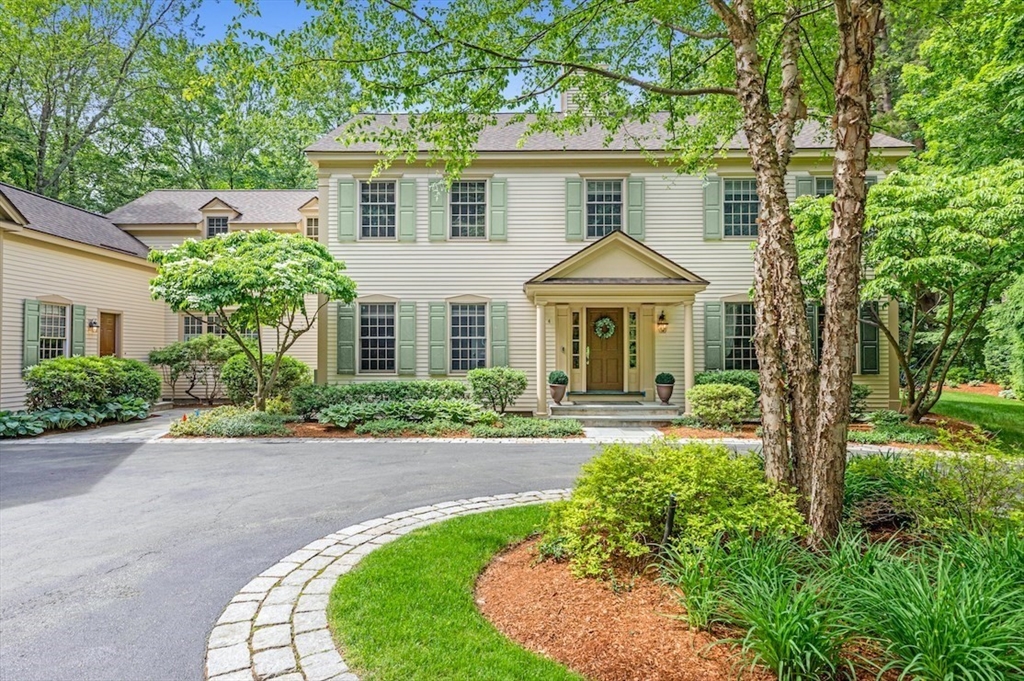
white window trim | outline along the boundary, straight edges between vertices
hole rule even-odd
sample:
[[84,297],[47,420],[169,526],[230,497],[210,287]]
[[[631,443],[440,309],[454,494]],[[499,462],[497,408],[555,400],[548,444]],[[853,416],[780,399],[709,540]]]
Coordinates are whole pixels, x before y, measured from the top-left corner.
[[449,189],[446,193],[446,213],[447,231],[446,238],[448,241],[461,242],[484,242],[489,240],[490,236],[490,214],[491,210],[490,191],[491,185],[490,178],[474,177],[461,177],[458,182],[484,182],[484,236],[480,237],[456,237],[452,235],[453,222],[452,219],[452,191]]
[[[365,178],[355,178],[356,186],[355,206],[356,210],[356,235],[357,241],[378,242],[387,243],[399,241],[400,222],[400,177],[389,177]],[[386,183],[388,182],[394,184],[394,198],[395,214],[394,237],[364,237],[362,233],[362,188],[363,184]]]
[[[60,306],[64,308],[64,323],[63,350],[62,354],[48,359],[59,357],[71,357],[71,349],[72,341],[71,337],[72,327],[72,302],[62,298],[53,297],[49,300],[45,299],[37,299],[40,305]],[[45,361],[42,357],[42,339],[43,341],[42,329],[40,328],[36,346],[40,361]],[[42,314],[40,309],[40,326]],[[54,338],[51,335],[46,338]]]
[[209,223],[211,218],[215,219],[219,219],[223,218],[225,220],[226,230],[223,234],[227,234],[231,232],[230,225],[230,214],[225,212],[223,213],[219,213],[205,214],[203,222],[204,235],[204,239],[213,238],[210,234],[210,227]]
[[453,370],[452,365],[452,306],[457,304],[468,305],[484,305],[484,321],[485,361],[484,368],[489,368],[491,364],[491,328],[490,318],[491,312],[490,299],[471,295],[465,295],[446,299],[446,373],[450,376],[466,376],[470,370]]
[[[313,239],[319,241],[320,228],[319,223],[319,216],[314,216],[304,216],[304,235],[308,238]],[[314,237],[310,235],[309,231],[310,223],[309,225],[310,220],[317,220],[317,235]]]
[[620,174],[609,175],[593,174],[581,176],[583,183],[583,229],[585,241],[596,241],[609,235],[595,236],[590,236],[588,221],[589,193],[587,187],[589,181],[620,181],[620,223],[618,231],[625,233],[627,225],[628,213],[627,199],[628,193],[628,176]]
[[[749,175],[740,175],[736,176],[723,176],[721,183],[722,238],[724,241],[756,241],[759,237],[759,233],[760,227],[757,223],[757,215],[755,215],[755,234],[751,235],[726,235],[725,215],[726,193],[726,183],[730,181],[737,181],[750,180],[755,183],[755,193],[756,191],[756,177]],[[760,200],[758,196],[758,216],[760,214]]]
[[[355,299],[356,348],[355,369],[356,375],[375,377],[398,376],[399,358],[400,311],[399,306],[400,302],[398,298],[381,295],[371,295]],[[390,304],[394,306],[395,335],[394,340],[394,371],[365,371],[361,369],[362,359],[362,345],[361,329],[362,309],[363,304]]]

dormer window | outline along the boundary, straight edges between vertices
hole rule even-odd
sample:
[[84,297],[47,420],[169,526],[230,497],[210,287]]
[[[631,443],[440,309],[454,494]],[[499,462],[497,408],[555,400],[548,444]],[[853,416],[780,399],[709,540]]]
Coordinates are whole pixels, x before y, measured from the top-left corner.
[[228,232],[228,216],[210,216],[206,218],[206,234],[207,238],[214,237]]
[[307,237],[314,240],[318,240],[319,236],[319,217],[307,217],[306,220],[305,233]]

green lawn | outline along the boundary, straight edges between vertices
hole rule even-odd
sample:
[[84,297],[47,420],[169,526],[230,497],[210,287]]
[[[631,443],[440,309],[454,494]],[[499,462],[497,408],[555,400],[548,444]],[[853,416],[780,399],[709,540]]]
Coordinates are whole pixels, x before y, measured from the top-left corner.
[[544,506],[529,506],[465,516],[422,529],[369,554],[354,571],[342,577],[332,591],[328,612],[331,627],[348,663],[365,679],[406,681],[423,680],[549,681],[578,680],[577,676],[556,663],[518,647],[493,628],[476,609],[473,592],[476,577],[497,551],[541,528],[547,512]]
[[1005,399],[970,393],[951,391],[944,391],[940,400],[933,409],[934,413],[978,424],[983,429],[998,433],[1001,440],[1009,446],[1024,450],[1024,401]]

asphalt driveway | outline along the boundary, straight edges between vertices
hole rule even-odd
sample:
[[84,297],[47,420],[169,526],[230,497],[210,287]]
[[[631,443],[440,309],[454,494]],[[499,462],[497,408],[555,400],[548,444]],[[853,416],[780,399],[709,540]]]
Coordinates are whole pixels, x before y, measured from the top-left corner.
[[0,447],[0,678],[4,681],[56,680],[96,681],[201,679],[206,637],[228,601],[248,580],[290,552],[333,531],[362,520],[433,503],[467,497],[571,486],[581,464],[593,454],[592,446],[581,444],[273,443],[37,444]]

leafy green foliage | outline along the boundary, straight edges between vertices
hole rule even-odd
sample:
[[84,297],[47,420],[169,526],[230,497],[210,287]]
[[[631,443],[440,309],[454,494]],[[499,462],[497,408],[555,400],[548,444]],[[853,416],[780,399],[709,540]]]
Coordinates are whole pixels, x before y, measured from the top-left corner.
[[[355,295],[355,283],[342,274],[345,265],[334,258],[324,245],[298,234],[286,235],[267,230],[234,232],[201,241],[189,240],[178,246],[164,251],[152,250],[149,259],[158,265],[158,271],[150,286],[153,297],[166,301],[175,312],[196,311],[220,316],[222,329],[241,346],[243,354],[251,364],[255,378],[254,403],[262,410],[268,397],[273,395],[281,359],[300,337],[312,328],[324,304],[314,309],[307,308],[307,298],[318,294],[326,300],[351,302]],[[251,349],[246,341],[246,330],[251,330],[258,335]],[[269,338],[274,338],[276,346],[267,354]]]
[[173,394],[177,394],[177,387],[180,382],[185,382],[184,392],[195,400],[211,403],[220,396],[221,376],[224,365],[230,358],[242,352],[242,349],[234,339],[220,337],[214,334],[206,334],[184,341],[177,341],[165,347],[151,351],[149,355],[150,364],[162,371],[165,382],[171,386]]
[[293,389],[291,395],[292,405],[295,413],[305,418],[314,418],[323,410],[331,406],[354,402],[394,402],[415,401],[420,399],[463,400],[467,399],[467,387],[463,382],[451,380],[429,380],[425,381],[375,381],[337,385],[311,384],[301,385]]
[[[224,363],[221,377],[229,399],[236,405],[253,405],[257,390],[257,382],[252,362],[243,353],[234,355]],[[269,374],[275,364],[273,359],[265,358],[262,364],[265,375],[265,385],[270,385],[265,394],[266,399],[286,397],[296,387],[310,382],[312,374],[308,366],[299,360],[285,355],[277,365],[277,377],[271,384]]]
[[1024,396],[1024,275],[1021,275],[1007,290],[1001,303],[993,309],[988,329],[990,335],[985,347],[985,355],[986,367],[1000,383],[1009,387],[1018,395]]
[[446,400],[430,398],[424,398],[413,401],[361,402],[342,403],[320,410],[318,421],[341,428],[346,428],[367,422],[378,420],[393,420],[407,422],[439,420],[467,425],[478,423],[494,423],[497,417],[494,413],[485,410],[475,403],[464,400]]
[[473,399],[499,413],[503,414],[508,406],[512,405],[525,391],[527,387],[527,377],[524,371],[506,367],[498,367],[482,368],[470,370],[467,375]]
[[448,420],[438,419],[414,422],[395,418],[386,418],[358,424],[353,431],[358,435],[368,435],[374,437],[399,437],[411,435],[419,435],[429,437],[455,436],[464,434],[467,428],[466,424]]
[[29,437],[42,434],[46,430],[47,422],[38,414],[24,411],[18,412],[0,411],[0,437],[4,438],[17,437]]
[[30,410],[41,410],[51,408],[90,409],[122,396],[138,397],[148,402],[154,402],[160,397],[161,380],[159,375],[143,363],[136,360],[111,357],[88,357],[57,358],[43,361],[29,368],[24,375],[28,390],[26,400]]
[[612,560],[623,559],[638,563],[647,560],[655,543],[661,540],[669,496],[675,494],[678,508],[672,540],[696,544],[704,543],[723,532],[734,535],[754,532],[787,536],[801,535],[805,529],[793,495],[775,489],[766,481],[754,457],[735,456],[724,446],[699,443],[681,444],[668,440],[655,440],[650,443],[605,445],[599,455],[584,465],[571,499],[558,506],[547,532],[551,536],[564,536],[574,572],[579,575],[604,575]]
[[548,380],[548,385],[567,385],[569,381],[569,376],[563,371],[557,370],[549,373]]
[[929,444],[938,441],[938,435],[933,428],[926,426],[917,426],[907,425],[907,416],[892,410],[878,410],[867,415],[866,420],[873,424],[873,429],[869,431],[857,430],[848,431],[848,440],[862,444],[885,444],[892,443],[915,444]]
[[696,385],[689,390],[686,396],[692,415],[704,424],[713,428],[730,427],[740,424],[753,413],[755,406],[754,393],[742,385],[720,384],[709,383],[701,385]]
[[289,419],[284,415],[270,414],[236,406],[222,406],[190,415],[185,420],[173,422],[169,434],[177,436],[232,437],[263,437],[288,435],[289,431],[284,425]]
[[655,384],[660,385],[674,385],[675,381],[675,377],[670,373],[666,372],[662,372],[657,374],[655,378]]
[[863,418],[867,414],[868,406],[868,400],[872,391],[869,386],[857,383],[854,383],[852,387],[850,412],[853,419],[858,420]]
[[755,400],[759,398],[760,394],[760,385],[758,372],[754,371],[740,370],[724,370],[718,371],[699,372],[695,374],[694,381],[695,385],[716,384],[727,384],[744,386],[754,394]]
[[485,438],[557,438],[578,436],[583,434],[583,428],[581,423],[574,419],[542,419],[512,416],[504,416],[498,423],[488,424],[481,423],[474,426],[469,433],[474,437]]
[[707,631],[712,624],[722,619],[720,613],[725,592],[727,557],[724,536],[718,535],[709,541],[695,544],[680,542],[664,547],[664,556],[660,571],[660,581],[676,589],[680,603],[684,609],[684,617],[689,627],[699,631]]

